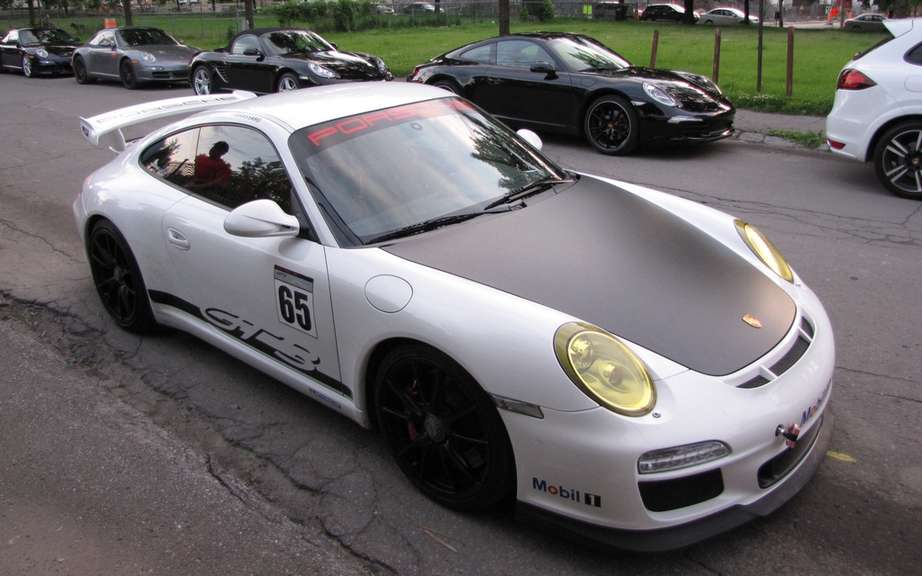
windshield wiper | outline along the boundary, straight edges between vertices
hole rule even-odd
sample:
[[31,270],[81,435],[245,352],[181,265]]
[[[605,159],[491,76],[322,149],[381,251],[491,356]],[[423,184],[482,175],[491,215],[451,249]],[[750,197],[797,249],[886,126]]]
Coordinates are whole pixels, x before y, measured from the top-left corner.
[[526,185],[516,190],[507,193],[486,205],[483,209],[484,211],[492,209],[504,204],[509,204],[513,202],[541,192],[557,184],[572,182],[572,179],[561,179],[550,177],[537,180]]
[[485,214],[492,214],[511,211],[511,207],[506,209],[491,211],[487,208],[477,211],[457,213],[437,217],[374,236],[363,240],[363,244],[372,244],[396,238],[418,234],[439,228],[445,226],[466,221]]

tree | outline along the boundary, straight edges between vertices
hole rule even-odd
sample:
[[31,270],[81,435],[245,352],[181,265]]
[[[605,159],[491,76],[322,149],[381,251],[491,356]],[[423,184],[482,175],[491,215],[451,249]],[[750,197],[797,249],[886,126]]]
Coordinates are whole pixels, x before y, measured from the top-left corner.
[[245,0],[245,16],[247,28],[251,29],[255,28],[254,19],[253,0]]
[[744,3],[744,23],[749,25],[750,21],[750,0],[745,0]]
[[125,20],[125,24],[129,26],[133,25],[133,17],[131,5],[131,0],[122,0],[123,9]]
[[510,13],[509,0],[498,0],[498,12],[499,34],[500,36],[507,35],[510,33]]
[[28,11],[30,24],[31,28],[36,26],[36,16],[35,9],[34,0],[28,0]]
[[684,4],[685,12],[683,21],[687,24],[695,24],[694,5],[694,0],[684,0]]

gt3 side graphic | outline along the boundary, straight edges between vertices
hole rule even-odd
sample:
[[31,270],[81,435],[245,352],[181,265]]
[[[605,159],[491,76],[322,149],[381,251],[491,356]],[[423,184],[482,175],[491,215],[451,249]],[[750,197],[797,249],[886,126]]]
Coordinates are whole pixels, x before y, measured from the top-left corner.
[[[821,464],[834,427],[829,407],[835,355],[832,327],[821,302],[759,228],[703,205],[636,185],[564,169],[542,154],[540,137],[526,129],[515,133],[475,105],[445,90],[417,83],[375,83],[346,83],[259,97],[245,91],[153,102],[81,120],[87,141],[112,148],[119,155],[86,179],[73,208],[101,304],[117,325],[139,333],[163,325],[188,332],[383,435],[398,467],[424,495],[449,508],[471,512],[487,510],[513,498],[520,509],[595,540],[642,551],[680,548],[773,512],[801,489]],[[129,144],[121,130],[173,111],[191,114]],[[797,441],[772,432],[800,421]]]

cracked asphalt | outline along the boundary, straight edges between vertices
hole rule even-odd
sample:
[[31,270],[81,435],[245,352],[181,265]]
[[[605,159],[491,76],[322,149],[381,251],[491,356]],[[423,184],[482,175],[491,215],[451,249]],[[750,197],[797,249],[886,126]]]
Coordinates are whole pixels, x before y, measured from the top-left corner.
[[831,451],[812,483],[775,515],[685,550],[661,555],[635,555],[591,548],[518,522],[510,509],[485,516],[464,516],[431,504],[405,482],[378,437],[224,354],[176,331],[141,339],[113,327],[96,299],[70,210],[84,178],[112,156],[83,142],[76,119],[140,101],[189,94],[188,89],[127,91],[116,85],[77,86],[71,78],[28,80],[0,74],[0,457],[0,574],[561,574],[762,574],[773,573],[906,574],[919,571],[922,536],[922,329],[922,204],[886,194],[868,167],[813,153],[735,142],[616,158],[599,156],[574,139],[548,139],[545,150],[564,165],[654,187],[739,215],[764,229],[823,300],[836,328],[838,360],[832,404],[837,423]]

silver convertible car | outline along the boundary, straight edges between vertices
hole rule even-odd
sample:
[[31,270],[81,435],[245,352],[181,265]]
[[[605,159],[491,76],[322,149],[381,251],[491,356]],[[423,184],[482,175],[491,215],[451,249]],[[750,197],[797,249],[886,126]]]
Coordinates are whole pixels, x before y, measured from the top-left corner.
[[190,61],[199,50],[182,44],[160,29],[145,27],[123,27],[101,30],[94,35],[90,41],[75,51],[71,62],[76,81],[82,85],[101,79],[119,79],[126,88],[133,89],[145,83],[188,83]]

